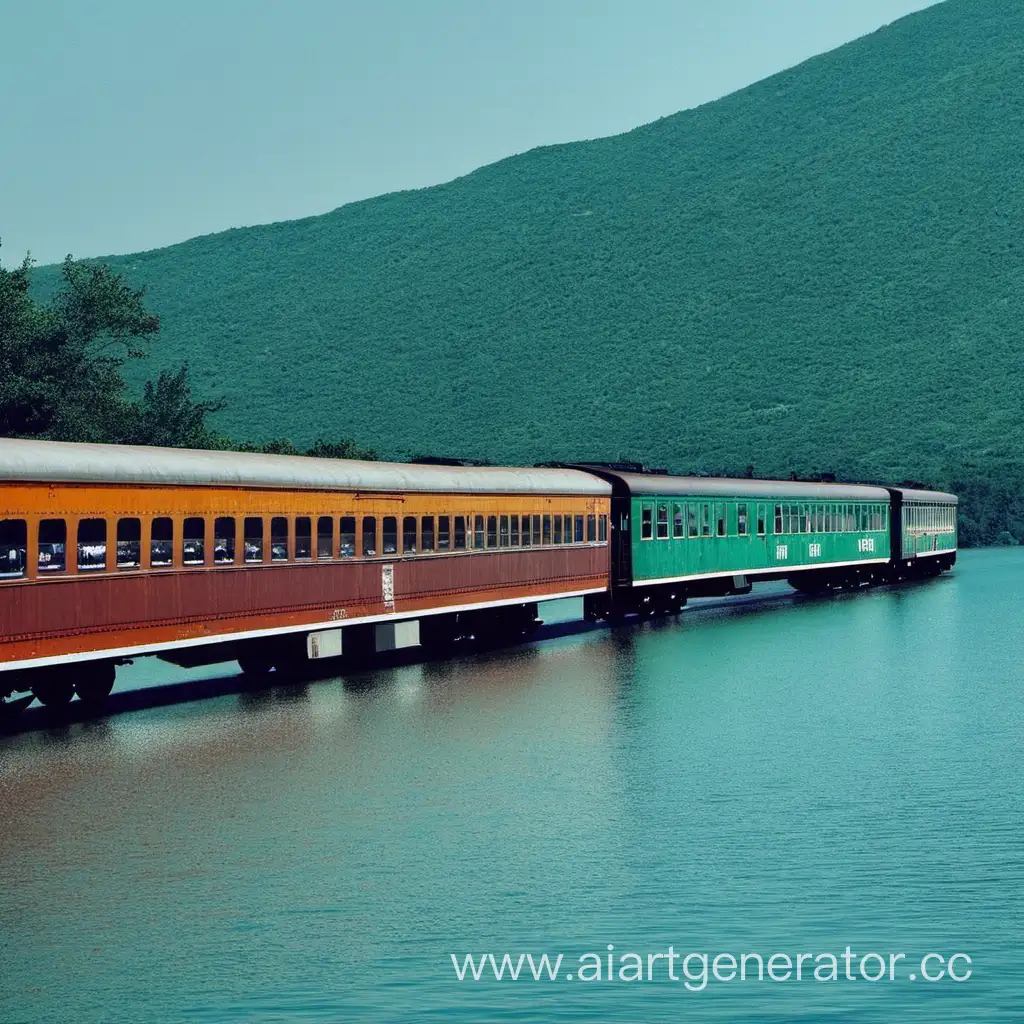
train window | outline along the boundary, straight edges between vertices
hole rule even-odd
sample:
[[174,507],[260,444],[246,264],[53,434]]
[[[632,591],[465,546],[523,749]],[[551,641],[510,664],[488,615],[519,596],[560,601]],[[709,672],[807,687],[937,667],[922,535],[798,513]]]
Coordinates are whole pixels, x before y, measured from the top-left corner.
[[563,543],[562,524],[562,515],[554,515],[554,527],[553,542],[557,545]]
[[403,518],[403,553],[416,553],[417,549],[417,520],[415,516],[407,516]]
[[492,515],[487,517],[487,547],[492,548],[497,546],[498,542],[498,533],[497,516]]
[[141,560],[141,522],[138,517],[120,518],[117,525],[116,552],[116,564],[118,568],[138,568]]
[[375,516],[364,516],[362,522],[362,554],[365,556],[376,556],[377,543],[376,536],[377,532]]
[[333,531],[334,527],[333,516],[319,516],[317,524],[317,559],[329,559],[333,557],[334,541]]
[[474,517],[474,547],[481,550],[484,546],[484,518],[481,514]]
[[157,517],[152,520],[151,528],[150,555],[150,567],[158,567],[169,566],[173,564],[173,520],[169,517]]
[[80,519],[78,526],[78,570],[83,571],[102,570],[106,568],[107,526],[105,519],[96,518]]
[[308,559],[312,557],[312,526],[311,517],[303,516],[295,518],[295,542],[294,555],[295,559]]
[[289,520],[285,517],[272,517],[271,522],[270,536],[271,544],[271,561],[287,561],[290,557],[289,528]]
[[[43,573],[64,571],[66,564],[66,540],[67,528],[64,519],[47,519],[40,521],[38,533],[38,572]],[[0,563],[2,563],[2,552],[0,552]]]
[[25,519],[2,519],[0,523],[0,578],[17,578],[25,575],[27,554],[27,524]]
[[397,553],[398,539],[398,534],[397,517],[391,516],[384,516],[382,526],[382,553],[386,555]]
[[198,517],[185,518],[183,525],[183,565],[204,565],[205,555],[204,551],[205,543],[205,519]]
[[343,558],[353,557],[356,553],[356,518],[352,516],[344,516],[339,519],[339,556]]
[[509,547],[509,517],[506,515],[501,515],[499,521],[499,545],[502,547]]
[[234,517],[217,517],[214,523],[214,564],[226,564],[233,563],[235,558],[236,523]]
[[659,504],[657,507],[656,532],[657,539],[668,539],[669,535],[669,529],[668,508],[667,504]]
[[450,530],[450,516],[440,516],[438,519],[438,551],[445,551],[449,550],[451,545]]
[[588,514],[586,520],[587,542],[596,542],[596,516],[592,514]]
[[641,540],[650,540],[653,536],[653,508],[649,505],[643,505],[641,509]]
[[512,547],[518,547],[520,542],[519,533],[519,515],[512,515],[510,518],[510,542]]
[[574,523],[574,538],[576,543],[582,543],[584,540],[584,519],[583,515],[576,515]]
[[748,535],[748,505],[744,503],[740,503],[737,507],[737,529],[738,535],[743,536]]
[[421,550],[424,552],[432,552],[434,549],[435,537],[435,522],[433,516],[423,516],[421,519]]
[[726,536],[726,508],[724,504],[716,504],[717,534],[720,537]]
[[799,533],[809,533],[809,516],[807,506],[800,506],[799,511]]
[[598,527],[598,538],[599,542],[607,542],[608,532],[608,518],[606,514],[602,514],[599,516]]
[[454,516],[454,550],[464,550],[466,547],[466,518],[463,516]]
[[531,518],[528,514],[521,517],[521,542],[523,547],[531,546]]
[[676,539],[684,537],[684,506],[676,502],[673,506],[673,537]]
[[699,535],[697,518],[697,506],[690,503],[687,507],[687,511],[688,533],[690,537],[696,537]]
[[704,503],[701,507],[701,535],[704,537],[711,537],[711,507],[710,503]]
[[548,514],[544,514],[542,522],[542,543],[545,545],[551,545],[551,516]]
[[264,540],[264,523],[262,517],[245,517],[243,521],[243,560],[248,563],[258,563],[263,561]]

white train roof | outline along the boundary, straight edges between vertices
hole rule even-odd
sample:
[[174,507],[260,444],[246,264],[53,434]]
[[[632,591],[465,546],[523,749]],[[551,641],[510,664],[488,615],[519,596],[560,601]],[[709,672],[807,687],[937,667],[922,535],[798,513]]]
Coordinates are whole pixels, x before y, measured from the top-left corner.
[[0,439],[0,481],[231,487],[382,492],[494,493],[608,496],[612,486],[593,475],[574,469],[444,466],[331,459],[249,453],[9,439]]
[[919,502],[936,504],[958,504],[958,497],[952,493],[936,491],[897,487],[892,489],[901,492],[904,502]]
[[631,494],[639,495],[731,497],[777,499],[836,501],[859,501],[888,502],[890,498],[887,489],[877,486],[836,483],[820,483],[738,478],[691,477],[656,474],[609,471],[608,475],[619,478]]

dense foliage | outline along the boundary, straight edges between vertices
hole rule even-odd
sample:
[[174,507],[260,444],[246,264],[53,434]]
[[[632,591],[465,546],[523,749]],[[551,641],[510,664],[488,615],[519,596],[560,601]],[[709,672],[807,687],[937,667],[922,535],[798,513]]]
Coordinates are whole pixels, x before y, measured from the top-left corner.
[[176,371],[161,371],[156,381],[146,381],[137,401],[127,394],[122,372],[129,359],[143,359],[142,341],[159,333],[159,319],[144,307],[144,289],[132,289],[110,266],[77,262],[68,257],[60,268],[60,282],[47,302],[39,302],[29,292],[31,263],[28,257],[14,271],[0,267],[0,436],[196,448],[230,448],[336,458],[376,458],[375,453],[346,440],[335,442],[319,440],[303,451],[286,441],[237,445],[207,427],[207,417],[223,408],[223,402],[194,400],[186,363]]
[[48,302],[42,304],[29,294],[31,262],[28,257],[13,272],[0,267],[0,436],[116,443],[158,444],[193,447],[214,447],[219,439],[205,425],[205,416],[220,409],[220,404],[193,401],[185,364],[176,372],[162,372],[156,382],[146,381],[141,400],[129,399],[121,372],[128,360],[143,358],[142,342],[159,332],[159,319],[144,307],[144,289],[133,289],[108,266],[77,263],[68,257],[60,269],[60,284]]
[[299,221],[236,230],[113,261],[134,282],[147,283],[163,320],[163,354],[188,364],[226,400],[211,420],[229,435],[311,442],[317,435],[361,437],[393,458],[421,452],[515,462],[633,458],[687,471],[740,472],[753,461],[760,476],[830,471],[849,479],[917,479],[936,486],[963,484],[972,538],[1023,537],[1019,482],[1024,478],[1024,378],[1020,326],[1024,319],[1024,79],[1019,72],[1024,5],[998,0],[951,0],[709,105],[660,120],[618,137],[534,150],[436,188],[390,195]]

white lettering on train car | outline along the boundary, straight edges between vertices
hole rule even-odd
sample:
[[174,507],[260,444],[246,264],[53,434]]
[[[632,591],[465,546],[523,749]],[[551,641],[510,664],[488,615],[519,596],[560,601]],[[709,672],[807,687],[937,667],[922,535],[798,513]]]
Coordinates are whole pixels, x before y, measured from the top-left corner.
[[775,556],[777,560],[784,560],[788,558],[788,545],[777,545]]
[[875,544],[873,536],[859,539],[858,544],[858,550],[862,553],[873,553],[875,550]]
[[382,568],[382,595],[385,606],[390,607],[394,606],[394,565],[384,565]]
[[821,543],[811,543],[809,546],[809,557],[821,557]]

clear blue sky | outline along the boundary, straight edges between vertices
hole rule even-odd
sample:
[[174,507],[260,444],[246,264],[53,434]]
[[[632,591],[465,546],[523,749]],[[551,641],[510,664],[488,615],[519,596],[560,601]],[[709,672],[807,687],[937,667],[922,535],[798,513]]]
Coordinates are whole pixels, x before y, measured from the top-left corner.
[[443,182],[511,154],[540,145],[606,136],[706,102],[930,5],[932,0],[447,0],[296,0],[274,4],[250,0],[92,0],[0,0],[0,261],[11,267],[29,250],[39,262],[137,251],[232,227],[320,214],[352,200]]

